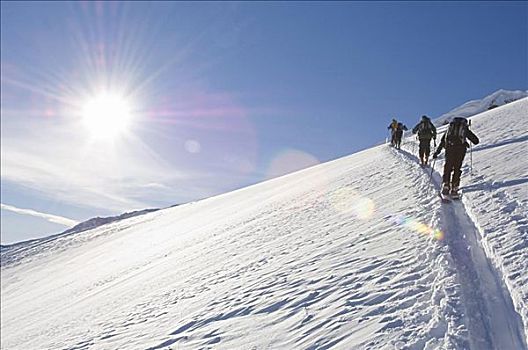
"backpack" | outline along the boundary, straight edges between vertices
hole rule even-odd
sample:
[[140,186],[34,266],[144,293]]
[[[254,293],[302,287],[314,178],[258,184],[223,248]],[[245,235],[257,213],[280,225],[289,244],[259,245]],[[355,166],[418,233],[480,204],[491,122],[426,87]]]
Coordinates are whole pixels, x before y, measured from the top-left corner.
[[466,144],[466,137],[467,121],[465,118],[457,117],[450,122],[446,135],[446,146],[455,146],[462,145]]
[[428,120],[426,121],[422,121],[419,126],[418,131],[418,136],[424,138],[431,138],[434,136],[431,122]]

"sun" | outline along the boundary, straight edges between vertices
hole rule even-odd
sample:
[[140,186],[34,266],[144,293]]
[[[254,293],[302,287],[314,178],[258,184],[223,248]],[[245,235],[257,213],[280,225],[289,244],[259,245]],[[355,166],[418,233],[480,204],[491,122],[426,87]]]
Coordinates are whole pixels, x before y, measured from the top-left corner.
[[106,93],[102,93],[87,100],[82,109],[82,120],[84,125],[91,134],[97,138],[112,139],[128,130],[132,118],[131,107],[129,102],[123,97],[116,94]]

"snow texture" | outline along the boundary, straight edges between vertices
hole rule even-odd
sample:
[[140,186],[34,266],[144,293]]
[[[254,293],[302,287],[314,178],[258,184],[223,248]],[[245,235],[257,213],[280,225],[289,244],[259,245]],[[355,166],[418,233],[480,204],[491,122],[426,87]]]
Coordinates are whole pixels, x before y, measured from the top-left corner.
[[12,244],[6,245],[0,245],[0,252],[2,260],[2,264],[10,264],[23,258],[32,255],[31,251],[34,247],[36,251],[43,250],[47,246],[54,246],[54,239],[62,238],[66,235],[76,234],[88,230],[117,221],[159,210],[160,209],[144,209],[144,210],[128,212],[122,214],[118,216],[104,217],[95,217],[80,223],[60,233],[41,238],[33,239]]
[[28,250],[7,250],[2,253],[1,284],[1,349],[438,349],[526,349],[528,329],[528,210],[527,118],[528,98],[486,112],[473,118],[473,128],[482,143],[473,149],[473,176],[469,174],[470,154],[466,158],[462,183],[463,201],[442,204],[437,195],[443,159],[437,160],[434,172],[418,167],[416,143],[412,137],[407,138],[401,151],[383,145],[227,194],[118,221],[74,235],[60,236]]

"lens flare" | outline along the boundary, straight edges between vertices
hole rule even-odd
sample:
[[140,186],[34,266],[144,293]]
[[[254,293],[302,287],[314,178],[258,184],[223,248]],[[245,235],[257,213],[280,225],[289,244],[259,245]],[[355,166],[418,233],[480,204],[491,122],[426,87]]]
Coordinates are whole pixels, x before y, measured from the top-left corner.
[[196,153],[200,153],[201,149],[201,145],[198,141],[194,140],[188,140],[184,142],[184,147],[187,152],[195,154]]
[[332,192],[329,196],[329,200],[336,211],[346,214],[346,213],[350,213],[362,220],[370,219],[374,213],[375,209],[375,205],[374,201],[367,197],[361,195],[353,189],[349,187],[343,187]]
[[319,160],[312,155],[302,151],[293,149],[283,150],[278,156],[274,158],[268,168],[267,174],[266,178],[269,179],[280,176],[300,170],[320,163]]
[[374,202],[369,198],[363,197],[359,197],[359,196],[353,200],[353,205],[352,210],[359,219],[366,220],[370,218],[371,218],[374,212]]
[[444,238],[444,234],[441,230],[437,228],[433,228],[422,222],[414,218],[401,215],[391,218],[395,223],[399,225],[407,228],[424,235],[431,236],[437,240],[441,240]]

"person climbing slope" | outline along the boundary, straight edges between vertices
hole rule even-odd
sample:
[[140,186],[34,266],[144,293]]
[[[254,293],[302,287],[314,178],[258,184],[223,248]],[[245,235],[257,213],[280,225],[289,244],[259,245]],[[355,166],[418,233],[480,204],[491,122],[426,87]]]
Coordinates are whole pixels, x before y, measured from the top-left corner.
[[395,133],[395,147],[400,150],[401,142],[404,130],[408,130],[408,129],[403,123],[399,122],[398,121],[397,126]]
[[458,199],[459,193],[458,194],[461,172],[461,168],[466,152],[466,150],[469,145],[466,138],[475,145],[479,143],[478,137],[469,129],[467,120],[461,117],[457,117],[452,120],[449,125],[447,130],[442,137],[440,143],[432,157],[436,159],[444,147],[446,151],[444,168],[441,195],[450,195]]
[[395,146],[396,144],[396,132],[398,124],[397,120],[396,119],[392,119],[392,121],[389,125],[387,129],[391,130],[391,146]]
[[419,144],[419,154],[420,164],[424,166],[428,164],[428,161],[430,153],[430,145],[431,139],[436,139],[436,129],[430,119],[425,115],[423,115],[420,122],[412,129],[412,134],[418,134]]

